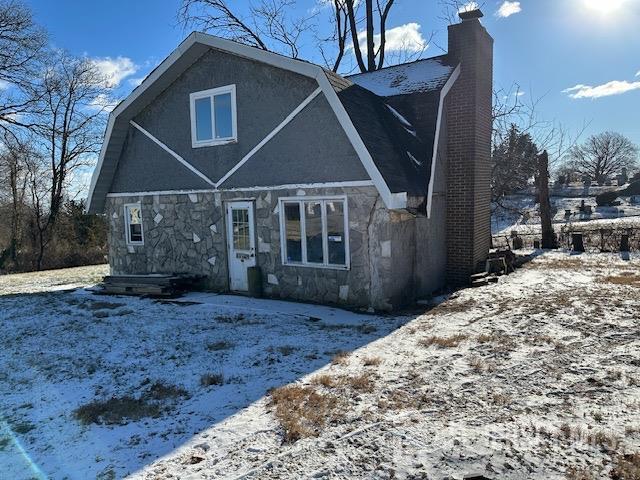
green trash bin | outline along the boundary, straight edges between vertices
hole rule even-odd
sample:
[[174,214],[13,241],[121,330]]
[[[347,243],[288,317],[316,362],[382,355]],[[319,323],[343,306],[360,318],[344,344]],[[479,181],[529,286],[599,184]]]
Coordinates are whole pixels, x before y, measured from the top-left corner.
[[248,282],[248,292],[251,297],[262,297],[262,276],[260,267],[256,266],[247,268]]

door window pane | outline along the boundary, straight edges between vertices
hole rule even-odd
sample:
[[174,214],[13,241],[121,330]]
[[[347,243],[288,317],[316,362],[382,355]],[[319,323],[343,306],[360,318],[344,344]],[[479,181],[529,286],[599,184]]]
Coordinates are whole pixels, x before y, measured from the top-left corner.
[[215,127],[216,138],[219,139],[229,138],[233,137],[232,112],[231,97],[231,93],[227,93],[225,94],[214,96]]
[[326,208],[327,230],[328,248],[329,264],[336,265],[346,265],[344,221],[344,203],[341,201],[326,201]]
[[307,257],[307,262],[312,263],[324,263],[323,246],[322,210],[321,203],[317,202],[304,202],[305,218],[305,226]]
[[301,234],[300,211],[299,203],[284,203],[285,223],[285,229],[286,243],[285,245],[287,262],[302,262],[302,245]]
[[233,235],[233,244],[235,250],[246,251],[250,250],[250,241],[249,220],[248,209],[232,209]]
[[205,98],[197,99],[195,101],[196,127],[196,141],[202,141],[211,140],[213,137],[213,131],[211,109],[211,100],[210,96]]

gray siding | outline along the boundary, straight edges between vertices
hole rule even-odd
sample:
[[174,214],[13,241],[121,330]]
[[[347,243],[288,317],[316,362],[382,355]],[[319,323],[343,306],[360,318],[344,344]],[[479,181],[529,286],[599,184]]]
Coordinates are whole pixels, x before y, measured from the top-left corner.
[[[294,73],[215,50],[209,50],[187,70],[134,119],[140,125],[212,180],[216,182],[277,126],[306,98],[319,86],[314,80]],[[254,168],[247,166],[233,186],[254,186],[267,184],[259,181],[269,174],[272,184],[299,183],[304,177],[304,183],[327,182],[328,172],[333,172],[332,181],[347,180],[368,180],[367,176],[357,156],[325,100],[317,99],[275,138],[256,156]],[[140,133],[130,130],[110,192],[120,192],[150,190],[203,188],[201,180],[186,168],[180,165],[157,145]],[[232,84],[236,84],[238,141],[229,145],[192,148],[189,95],[195,92]],[[174,178],[163,179],[159,173],[147,178],[153,169]],[[294,159],[304,161],[301,167],[291,168]],[[172,161],[177,165],[167,166]]]

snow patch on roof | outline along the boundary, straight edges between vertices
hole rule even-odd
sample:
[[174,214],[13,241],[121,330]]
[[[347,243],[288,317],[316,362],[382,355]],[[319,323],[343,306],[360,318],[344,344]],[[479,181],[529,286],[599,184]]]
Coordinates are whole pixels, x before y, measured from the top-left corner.
[[417,134],[415,127],[401,114],[391,106],[385,103],[386,106],[399,121],[405,130],[409,133],[415,137]]
[[420,166],[424,163],[416,159],[416,157],[410,152],[408,151],[406,152],[408,156],[416,165]]
[[385,68],[377,71],[360,74],[347,77],[352,82],[380,96],[384,97],[436,90],[442,88],[453,72],[456,67],[445,64],[443,57],[438,57]]

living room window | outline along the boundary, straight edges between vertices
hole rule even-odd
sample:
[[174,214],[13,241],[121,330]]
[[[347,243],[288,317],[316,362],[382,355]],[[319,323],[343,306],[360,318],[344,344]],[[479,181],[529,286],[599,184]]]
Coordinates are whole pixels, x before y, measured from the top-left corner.
[[307,198],[303,199],[293,198],[280,199],[280,221],[283,264],[287,265],[347,269],[349,265],[347,201],[345,197],[329,197],[325,198]]
[[129,204],[124,206],[125,221],[126,227],[126,241],[128,245],[144,245],[141,205],[139,204]]
[[237,140],[236,103],[236,93],[235,85],[228,86],[192,93],[190,97],[190,108],[192,143],[193,148],[219,145],[233,142]]

